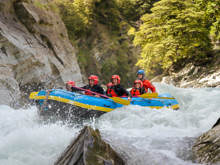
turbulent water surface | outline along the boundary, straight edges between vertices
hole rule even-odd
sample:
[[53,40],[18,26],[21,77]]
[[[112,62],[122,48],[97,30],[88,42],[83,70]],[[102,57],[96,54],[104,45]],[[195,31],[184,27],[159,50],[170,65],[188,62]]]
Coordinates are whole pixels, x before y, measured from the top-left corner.
[[[177,98],[180,104],[180,110],[174,111],[169,109],[153,110],[137,106],[129,106],[115,110],[102,116],[94,122],[89,122],[92,126],[99,129],[105,141],[109,142],[116,151],[125,158],[129,165],[187,165],[196,164],[191,161],[192,154],[191,148],[196,137],[209,130],[220,116],[220,89],[182,89],[162,84],[156,84],[159,93],[169,93]],[[38,117],[36,107],[24,110],[15,110],[3,105],[0,108],[0,165],[51,165],[65,148],[73,138],[77,136],[81,128],[62,124],[58,122],[56,123],[44,124]]]

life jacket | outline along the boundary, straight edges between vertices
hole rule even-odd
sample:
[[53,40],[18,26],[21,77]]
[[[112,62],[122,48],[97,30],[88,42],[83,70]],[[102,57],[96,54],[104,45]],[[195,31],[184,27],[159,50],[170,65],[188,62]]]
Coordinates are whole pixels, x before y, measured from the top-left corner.
[[137,96],[141,95],[140,88],[139,89],[133,88],[132,89],[130,92],[132,96]]
[[149,88],[152,92],[156,92],[156,88],[151,84],[149,80],[143,80],[142,83],[143,81],[143,85],[147,94],[148,90]]
[[85,95],[93,96],[94,95],[90,92],[86,92],[89,91],[92,91],[89,89],[86,90],[88,91],[85,91]]
[[108,88],[106,92],[106,94],[110,94],[112,89],[110,88]]
[[117,93],[112,89],[110,87],[107,91],[107,94],[110,94],[112,98],[113,97],[118,97]]

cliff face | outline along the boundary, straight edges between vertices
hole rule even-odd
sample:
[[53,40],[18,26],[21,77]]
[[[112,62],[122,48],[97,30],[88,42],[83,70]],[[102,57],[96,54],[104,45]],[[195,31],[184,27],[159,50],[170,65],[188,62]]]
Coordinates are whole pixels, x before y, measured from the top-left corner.
[[22,96],[26,97],[30,91],[38,89],[42,87],[54,87],[63,86],[65,81],[70,80],[74,80],[80,85],[82,81],[80,70],[75,55],[75,51],[70,42],[69,41],[65,26],[59,16],[53,12],[37,7],[31,3],[21,1],[9,0],[0,0],[0,91],[0,104],[5,104],[13,106],[20,100]]

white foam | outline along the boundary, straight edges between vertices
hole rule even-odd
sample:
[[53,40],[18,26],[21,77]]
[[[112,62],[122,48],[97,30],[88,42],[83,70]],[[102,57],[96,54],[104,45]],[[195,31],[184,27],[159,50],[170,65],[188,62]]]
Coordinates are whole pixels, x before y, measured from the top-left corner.
[[39,122],[35,106],[27,110],[14,110],[8,107],[4,106],[0,106],[0,164],[9,165],[35,165],[39,164],[46,165],[52,164],[56,160],[58,156],[65,148],[69,143],[72,138],[74,138],[78,131],[77,129],[71,128],[71,129],[58,123],[46,125]]
[[129,164],[137,164],[146,165],[150,164],[185,165],[193,164],[191,160],[191,148],[196,137],[209,130],[220,116],[220,93],[220,89],[192,89],[194,88],[186,89],[182,89],[164,84],[156,84],[159,93],[169,93],[175,97],[176,97],[180,104],[181,108],[177,111],[172,111],[174,110],[164,108],[160,110],[150,110],[150,109],[137,106],[130,106],[121,108],[108,114],[102,116],[97,123],[96,127],[100,129],[104,138],[108,141],[120,152],[125,154],[128,158]]

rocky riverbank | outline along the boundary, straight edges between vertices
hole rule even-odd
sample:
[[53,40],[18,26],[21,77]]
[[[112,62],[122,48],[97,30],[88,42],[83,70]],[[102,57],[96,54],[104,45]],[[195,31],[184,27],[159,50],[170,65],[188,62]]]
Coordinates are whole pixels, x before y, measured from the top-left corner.
[[220,60],[219,58],[216,62],[211,65],[203,66],[196,66],[191,63],[188,64],[188,65],[181,69],[177,71],[176,71],[173,69],[166,74],[166,73],[163,74],[152,79],[153,82],[160,82],[174,85],[175,86],[183,88],[193,88],[220,87]]

